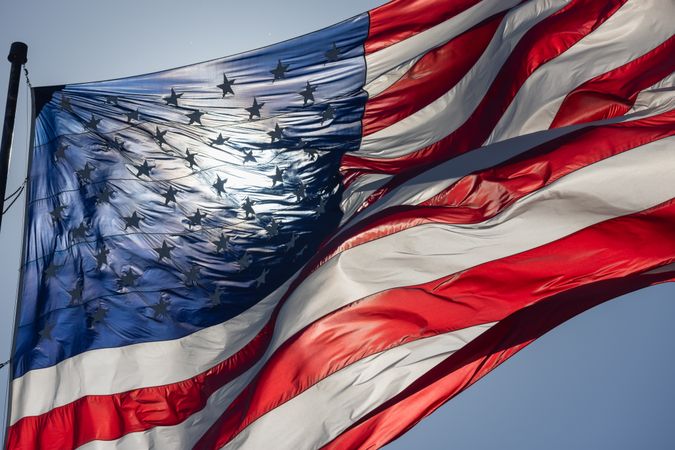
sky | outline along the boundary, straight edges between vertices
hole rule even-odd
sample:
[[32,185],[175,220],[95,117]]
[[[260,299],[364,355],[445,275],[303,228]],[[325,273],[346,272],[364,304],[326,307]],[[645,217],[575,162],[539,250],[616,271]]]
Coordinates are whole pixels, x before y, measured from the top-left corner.
[[[647,289],[610,301],[579,316],[548,333],[426,419],[387,448],[393,450],[424,448],[428,449],[505,450],[632,449],[666,450],[675,448],[675,352],[671,351],[675,338],[675,287],[672,283]],[[384,3],[380,0],[297,0],[244,2],[203,0],[199,2],[118,0],[111,2],[93,2],[89,0],[4,0],[0,5],[0,106],[4,110],[9,64],[5,58],[12,41],[20,40],[29,44],[28,67],[33,86],[81,82],[129,76],[194,63],[256,48],[319,29]],[[0,361],[9,359],[16,298],[23,210],[23,197],[4,218],[0,239]],[[7,192],[13,192],[25,176],[30,111],[26,86],[22,81]],[[0,405],[5,405],[8,369],[0,369]]]

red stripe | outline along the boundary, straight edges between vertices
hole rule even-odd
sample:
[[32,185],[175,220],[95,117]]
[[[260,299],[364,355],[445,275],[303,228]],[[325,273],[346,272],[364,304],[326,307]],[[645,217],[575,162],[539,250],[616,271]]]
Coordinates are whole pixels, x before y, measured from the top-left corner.
[[87,396],[38,416],[23,417],[8,429],[8,447],[14,450],[53,449],[73,449],[93,440],[113,440],[133,432],[143,431],[158,426],[176,425],[203,408],[209,396],[224,384],[240,375],[261,357],[269,342],[273,323],[269,323],[251,342],[234,355],[206,372],[182,382],[161,386],[132,390],[121,394]]
[[[384,186],[370,196],[364,203],[361,209],[365,208],[391,190],[430,167],[470,150],[480,147],[487,138],[525,81],[537,68],[558,56],[571,47],[602,24],[624,4],[626,0],[578,0],[572,2],[529,30],[518,43],[478,106],[466,122],[453,132],[441,140],[422,149],[397,158],[375,160],[347,155],[343,157],[341,170],[345,176],[355,170],[359,175],[372,172],[392,174],[398,174]],[[347,178],[353,179],[353,175]]]
[[480,2],[480,0],[455,0],[449,1],[427,0],[394,0],[369,12],[370,18],[369,34],[365,44],[365,54],[370,54],[413,36],[447,20]]
[[362,448],[375,449],[385,445],[403,434],[446,402],[464,390],[533,341],[569,319],[597,305],[617,297],[642,288],[673,280],[675,272],[660,274],[643,274],[625,278],[608,280],[580,287],[557,295],[548,300],[523,309],[503,320],[430,371],[398,395],[374,410],[356,423],[323,448],[325,450],[336,450]]
[[366,136],[389,126],[426,106],[452,88],[477,61],[489,43],[506,13],[502,13],[485,21],[453,39],[444,45],[430,51],[423,57],[397,82],[367,102],[362,123],[362,134]]
[[[366,227],[373,230],[342,237],[337,242],[345,241],[340,247],[324,248],[309,265],[301,279],[333,255],[352,247],[403,228],[394,228],[397,222],[409,226],[426,221],[469,223],[489,217],[517,199],[579,167],[675,133],[672,124],[675,111],[662,115],[631,122],[583,129],[538,147],[512,161],[495,168],[466,177],[448,190],[425,202],[426,208],[418,208],[376,219]],[[240,352],[206,372],[180,383],[157,387],[139,389],[120,394],[84,397],[40,416],[21,419],[9,430],[10,442],[18,448],[47,448],[49,443],[59,442],[59,448],[73,448],[95,439],[112,440],[131,432],[142,431],[158,425],[175,425],[203,407],[207,399],[214,391],[246,370],[262,355],[268,344],[276,313],[271,321],[259,335]],[[502,203],[500,208],[490,199],[497,196]],[[73,430],[70,435],[63,435],[63,429]],[[449,205],[453,208],[436,208],[440,205]],[[558,148],[556,152],[546,153]]]
[[675,240],[670,239],[675,221],[675,202],[669,202],[650,210],[600,223],[544,246],[485,264],[428,283],[384,291],[322,318],[295,336],[276,352],[255,379],[230,406],[194,448],[200,450],[220,448],[260,416],[286,402],[327,376],[362,358],[399,345],[422,338],[500,320],[522,308],[586,284],[625,277],[667,264],[675,260]]
[[438,194],[418,205],[393,207],[375,214],[341,233],[336,240],[341,244],[323,257],[322,261],[326,261],[337,254],[351,248],[419,224],[437,221],[456,223],[474,223],[492,217],[522,197],[543,187],[572,172],[612,156],[675,134],[675,110],[669,112],[639,120],[608,125],[587,127],[549,141],[495,167],[466,176]]
[[656,83],[675,71],[675,35],[651,51],[628,63],[614,70],[607,72],[584,83],[566,96],[552,123],[551,128],[562,127],[579,123],[588,122],[620,116],[629,111],[641,91]]

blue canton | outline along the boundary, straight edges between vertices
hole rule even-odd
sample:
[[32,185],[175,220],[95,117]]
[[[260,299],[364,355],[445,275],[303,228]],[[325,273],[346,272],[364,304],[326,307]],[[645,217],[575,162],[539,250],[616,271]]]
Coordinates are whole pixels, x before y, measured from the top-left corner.
[[361,137],[361,119],[366,98],[362,87],[365,77],[363,45],[369,24],[366,14],[321,31],[252,52],[152,74],[109,81],[36,89],[36,98],[45,98],[35,122],[35,136],[30,173],[25,255],[20,317],[15,348],[15,378],[32,369],[50,366],[87,350],[178,338],[230,319],[255,304],[291,277],[338,225],[340,188],[339,163],[343,152],[357,150]]

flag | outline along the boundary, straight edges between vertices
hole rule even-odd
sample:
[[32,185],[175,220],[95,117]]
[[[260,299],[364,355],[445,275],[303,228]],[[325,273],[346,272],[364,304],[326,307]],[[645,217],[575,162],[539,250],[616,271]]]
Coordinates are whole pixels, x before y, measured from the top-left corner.
[[638,288],[673,279],[675,168],[672,18],[675,6],[666,0],[446,1],[396,1],[323,30],[255,51],[162,72],[114,80],[34,89],[34,140],[31,151],[20,303],[12,360],[9,448],[379,448],[546,331],[596,304]]

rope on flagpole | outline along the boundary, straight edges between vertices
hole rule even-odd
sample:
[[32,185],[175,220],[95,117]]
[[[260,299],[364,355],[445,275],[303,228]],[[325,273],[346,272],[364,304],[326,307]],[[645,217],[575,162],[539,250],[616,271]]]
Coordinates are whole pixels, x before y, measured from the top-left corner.
[[22,66],[25,77],[26,82],[29,88],[32,89],[33,87],[31,81],[30,82],[29,72],[27,68],[27,64],[25,62]]
[[16,196],[4,210],[2,213],[3,216],[7,213],[16,201],[20,196],[20,195],[23,191],[23,187],[21,187],[21,189],[19,193],[20,194]]
[[22,189],[23,189],[27,181],[27,177],[23,182],[14,192],[4,199],[6,201],[8,201],[13,197]]
[[6,198],[3,200],[6,202],[12,199],[8,206],[2,211],[2,215],[4,216],[10,209],[23,192],[25,188],[28,178],[25,178],[22,184],[11,194]]

